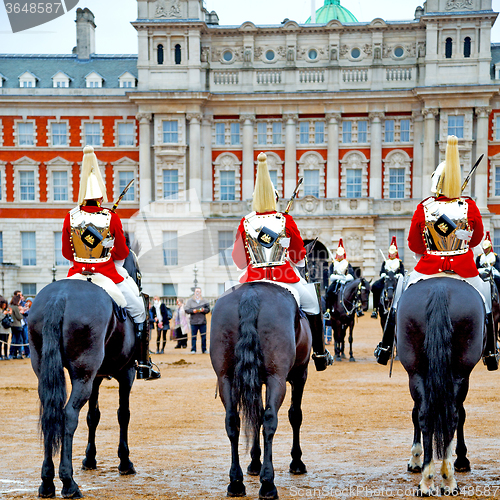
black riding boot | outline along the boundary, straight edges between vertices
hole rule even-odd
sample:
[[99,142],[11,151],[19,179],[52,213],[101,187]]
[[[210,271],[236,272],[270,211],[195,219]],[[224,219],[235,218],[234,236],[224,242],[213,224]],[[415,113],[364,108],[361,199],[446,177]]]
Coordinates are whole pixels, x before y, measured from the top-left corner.
[[306,315],[310,325],[312,336],[312,343],[313,353],[312,357],[317,371],[324,371],[329,365],[333,364],[333,358],[327,349],[325,349],[323,323],[321,313],[317,314],[306,314]]
[[391,308],[384,331],[382,340],[375,349],[374,354],[376,358],[378,363],[382,365],[386,365],[391,357],[394,342],[395,328],[395,311]]
[[160,372],[154,369],[149,354],[149,339],[148,322],[146,321],[142,323],[134,323],[136,339],[136,352],[137,364],[136,368],[137,372],[137,379],[142,379],[149,380],[161,378]]
[[499,366],[498,359],[498,355],[496,337],[492,313],[488,313],[486,317],[486,344],[483,357],[483,361],[489,371],[493,371],[497,370]]

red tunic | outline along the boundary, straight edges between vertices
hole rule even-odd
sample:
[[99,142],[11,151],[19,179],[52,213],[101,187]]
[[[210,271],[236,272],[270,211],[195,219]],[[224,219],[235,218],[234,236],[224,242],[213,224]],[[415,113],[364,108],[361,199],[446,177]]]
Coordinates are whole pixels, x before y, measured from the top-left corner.
[[[110,228],[110,233],[114,238],[114,245],[111,251],[111,258],[107,262],[93,263],[89,263],[75,262],[71,242],[70,214],[68,213],[65,218],[63,226],[62,237],[62,253],[65,258],[74,263],[68,273],[68,277],[81,272],[85,270],[103,274],[109,278],[115,283],[121,283],[124,279],[116,270],[114,260],[123,260],[128,256],[129,252],[126,242],[120,218],[115,213],[111,213]],[[90,213],[100,212],[104,208],[95,206],[81,206],[81,210]]]
[[[288,283],[295,283],[300,280],[290,262],[286,261],[283,265],[258,268],[253,267],[250,263],[250,258],[246,250],[245,243],[246,237],[244,227],[244,217],[239,225],[233,250],[232,255],[233,260],[239,269],[247,268],[245,273],[240,279],[240,283],[265,279],[278,281]],[[288,249],[288,255],[290,260],[295,263],[299,262],[305,257],[306,253],[301,235],[295,222],[291,216],[287,214],[283,214],[285,217],[285,230],[286,236],[290,238],[290,245]],[[272,214],[277,212],[273,211],[264,214]],[[257,215],[264,215],[262,212]]]
[[[478,275],[473,253],[471,249],[480,244],[484,232],[482,218],[480,213],[474,201],[470,198],[464,197],[468,204],[468,222],[470,229],[473,233],[472,237],[469,243],[469,249],[467,253],[458,255],[446,256],[429,255],[426,248],[424,238],[425,217],[423,203],[419,204],[413,216],[408,237],[409,249],[418,254],[423,255],[415,267],[415,271],[428,275],[435,274],[444,271],[452,271],[464,278],[470,278]],[[450,199],[443,197],[439,197],[438,201],[447,201]]]

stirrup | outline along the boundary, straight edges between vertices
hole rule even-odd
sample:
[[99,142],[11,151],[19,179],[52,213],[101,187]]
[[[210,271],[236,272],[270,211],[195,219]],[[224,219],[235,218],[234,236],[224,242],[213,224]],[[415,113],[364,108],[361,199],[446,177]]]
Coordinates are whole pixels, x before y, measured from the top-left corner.
[[497,354],[491,353],[487,354],[483,356],[483,362],[485,366],[486,366],[488,371],[494,371],[498,370],[499,366],[499,361],[500,355],[497,350]]
[[371,318],[377,319],[378,317],[378,312],[375,310],[374,310],[371,315]]
[[381,364],[382,365],[387,365],[392,353],[392,347],[388,347],[383,345],[381,341],[376,347],[374,351],[374,356],[376,357],[377,363]]
[[137,362],[136,366],[137,376],[136,378],[142,380],[153,380],[161,378],[161,374],[159,370],[157,365],[151,361],[146,364]]
[[313,360],[317,371],[323,371],[329,366],[333,364],[334,360],[333,356],[331,355],[327,349],[326,348],[323,354],[318,354],[315,352],[313,352],[312,357]]

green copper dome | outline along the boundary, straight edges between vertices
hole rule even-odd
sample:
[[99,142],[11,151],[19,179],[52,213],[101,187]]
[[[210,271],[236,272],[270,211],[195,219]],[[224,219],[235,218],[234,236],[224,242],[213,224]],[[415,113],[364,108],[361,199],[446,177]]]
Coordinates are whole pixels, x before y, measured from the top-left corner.
[[[316,11],[316,24],[325,24],[334,19],[339,21],[342,23],[359,22],[356,18],[351,12],[340,5],[340,0],[325,0],[324,5]],[[306,24],[311,24],[311,17],[309,17],[306,22]]]

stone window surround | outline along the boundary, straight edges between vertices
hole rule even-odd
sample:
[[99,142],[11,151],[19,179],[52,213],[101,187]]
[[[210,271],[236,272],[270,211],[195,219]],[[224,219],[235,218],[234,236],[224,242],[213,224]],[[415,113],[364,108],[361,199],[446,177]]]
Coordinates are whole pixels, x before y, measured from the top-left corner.
[[[304,147],[311,146],[326,147],[328,143],[328,120],[325,118],[321,118],[301,119],[299,118],[296,123],[296,138],[297,150]],[[309,122],[309,143],[300,143],[300,123],[304,122]],[[321,143],[315,143],[315,122],[324,122],[324,141]]]
[[495,195],[496,172],[496,168],[500,166],[500,153],[496,154],[496,155],[489,157],[491,173],[489,181],[489,199],[491,199],[498,203],[500,202],[500,195]]
[[[491,141],[488,142],[500,142],[500,126],[496,126],[500,124],[500,112],[498,112],[493,114],[492,135]],[[1,143],[1,123],[0,125],[0,145]]]
[[[14,128],[13,132],[14,140],[16,147],[23,148],[33,148],[37,146],[37,125],[35,119],[15,119],[14,122]],[[19,145],[19,134],[18,129],[19,129],[18,125],[25,123],[33,123],[33,145]]]
[[[213,120],[212,129],[212,148],[215,149],[221,148],[225,149],[232,149],[241,150],[243,142],[242,138],[243,130],[242,124],[243,124],[245,119],[243,116],[242,119],[222,120]],[[240,123],[240,143],[235,145],[231,144],[231,123]],[[219,124],[224,122],[225,126],[224,137],[225,141],[223,145],[221,144],[216,144],[216,124]],[[254,127],[254,137],[256,133],[256,127]],[[282,135],[283,131],[284,127],[282,127]]]
[[[369,145],[371,141],[371,121],[368,115],[365,117],[342,117],[339,121],[339,137],[338,141],[339,147],[348,146],[353,144],[357,145],[358,144]],[[357,122],[366,120],[367,124],[367,141],[359,144],[357,140],[358,136],[358,127]],[[343,131],[342,122],[347,121],[352,122],[351,137],[351,142],[347,143],[343,143]],[[327,123],[325,126],[325,145],[327,138]]]
[[0,203],[6,202],[6,163],[8,162],[2,161],[0,159]]
[[0,120],[0,147],[3,146],[3,123],[1,119]]
[[[167,203],[174,203],[182,201],[185,201],[186,197],[186,170],[184,161],[185,161],[183,157],[175,156],[170,156],[166,157],[156,157],[155,178],[155,198],[157,201],[163,201]],[[177,170],[178,174],[178,197],[176,200],[164,199],[163,194],[163,174],[164,170]]]
[[[155,114],[154,118],[155,122],[155,145],[160,146],[165,146],[169,148],[176,148],[180,146],[185,146],[186,138],[186,134],[185,130],[186,128],[185,115],[173,114]],[[178,136],[178,143],[163,143],[163,121],[178,121],[178,128],[177,132]]]
[[[275,149],[284,148],[285,146],[285,139],[286,121],[281,118],[277,118],[273,119],[259,119],[255,121],[254,140],[254,147],[257,148],[265,146],[271,146]],[[258,144],[258,136],[257,123],[267,123],[266,135],[267,133],[267,139],[266,144]],[[276,123],[279,122],[282,124],[281,137],[281,144],[273,144],[273,123]],[[327,134],[325,124],[325,140]],[[215,140],[215,134],[214,136],[214,142]]]
[[[12,163],[14,170],[14,203],[31,204],[40,202],[40,190],[39,169],[40,163],[25,156]],[[35,173],[34,180],[35,188],[34,192],[35,196],[35,200],[21,200],[20,193],[20,171],[32,171]]]
[[134,192],[134,200],[127,200],[123,199],[120,203],[121,205],[132,204],[136,204],[139,198],[139,166],[137,162],[127,157],[123,157],[117,161],[110,164],[113,166],[113,198],[116,200],[120,195],[122,191],[119,184],[119,172],[133,172],[134,184],[133,182]]
[[[241,166],[242,162],[231,152],[223,152],[217,157],[213,163],[214,186],[213,201],[233,201],[231,200],[220,200],[220,171],[235,171],[235,201],[241,200]],[[228,161],[223,162],[227,158]]]
[[81,145],[83,149],[87,144],[86,141],[86,137],[85,126],[86,124],[91,123],[93,124],[98,123],[100,127],[100,144],[99,146],[93,145],[94,149],[103,147],[103,127],[102,120],[87,119],[81,121],[80,129],[81,137]]
[[[384,199],[407,199],[411,198],[411,187],[412,171],[411,166],[412,158],[403,150],[396,149],[389,152],[384,160],[383,158],[383,180],[384,184],[383,191],[383,195]],[[405,179],[404,198],[389,198],[390,188],[390,168],[405,168]],[[391,160],[396,157],[400,156],[404,163],[399,163],[395,164],[391,163]]]
[[[362,190],[361,197],[368,197],[368,186],[369,182],[368,175],[368,165],[369,161],[363,153],[357,150],[352,150],[346,153],[340,162],[341,168],[340,167],[341,180],[341,197],[346,199],[346,170],[350,168],[362,168]],[[359,164],[357,164],[353,161],[359,156]]]
[[[60,157],[57,157],[45,163],[47,170],[47,198],[50,203],[63,204],[72,203],[73,197],[73,180],[72,171],[73,163]],[[54,200],[54,196],[53,173],[56,171],[66,171],[68,180],[68,200]]]
[[[283,197],[283,192],[284,186],[283,179],[284,161],[280,158],[278,154],[270,151],[265,151],[266,157],[267,155],[268,170],[277,170],[277,186],[274,187],[278,191],[280,198]],[[256,168],[258,164],[258,160],[254,162]]]
[[[121,148],[125,149],[130,148],[137,148],[137,123],[135,119],[128,119],[124,117],[120,120],[115,120],[114,131],[114,146],[117,148]],[[119,145],[119,125],[124,123],[133,123],[134,135],[134,144],[130,146],[124,145],[123,146]]]
[[[70,147],[70,137],[71,139],[70,130],[70,125],[69,120],[51,119],[53,120],[48,120],[47,125],[47,146],[53,148]],[[56,123],[54,124],[62,123],[66,123],[67,127],[67,143],[65,146],[59,145],[53,145],[52,140],[52,124]]]
[[459,145],[465,141],[472,141],[473,133],[473,108],[454,108],[452,109],[440,109],[439,132],[439,142],[447,142],[448,132],[448,116],[452,115],[457,116],[464,115],[464,137],[458,139]]
[[[386,115],[382,120],[382,144],[386,145],[390,145],[403,142],[400,140],[401,134],[401,120],[409,120],[410,124],[409,135],[409,141],[403,143],[406,144],[413,145],[413,117],[409,115],[394,116],[390,115],[388,116]],[[386,120],[394,120],[394,142],[385,142],[385,124]]]
[[[319,170],[319,197],[323,199],[325,194],[326,180],[325,167],[327,162],[318,152],[314,151],[309,151],[304,153],[298,161],[298,172],[299,178],[304,178],[304,170]],[[304,189],[303,184],[300,189],[300,196],[303,197],[304,195]]]

